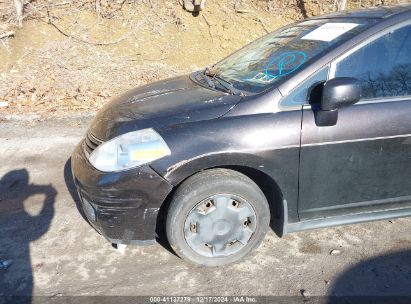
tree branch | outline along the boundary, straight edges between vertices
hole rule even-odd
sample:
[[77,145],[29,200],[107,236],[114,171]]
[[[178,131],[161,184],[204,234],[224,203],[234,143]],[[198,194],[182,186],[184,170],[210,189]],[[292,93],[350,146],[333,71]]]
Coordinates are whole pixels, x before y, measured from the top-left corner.
[[6,32],[2,34],[0,34],[0,39],[2,39],[12,36],[13,36],[16,34],[12,31],[8,31],[10,32]]
[[262,20],[258,15],[258,14],[252,11],[236,9],[235,10],[236,13],[246,14],[250,14],[254,15],[257,21],[261,23],[262,26],[266,33],[269,33],[269,31]]

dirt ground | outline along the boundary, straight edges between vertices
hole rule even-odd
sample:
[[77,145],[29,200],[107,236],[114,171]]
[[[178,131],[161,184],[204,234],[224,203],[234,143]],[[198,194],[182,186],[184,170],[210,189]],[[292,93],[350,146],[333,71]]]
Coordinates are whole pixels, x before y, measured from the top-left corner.
[[[26,20],[22,29],[17,29],[15,37],[8,40],[7,46],[0,47],[0,101],[8,102],[9,106],[0,110],[6,115],[30,112],[40,114],[42,118],[63,115],[69,111],[94,111],[111,97],[133,87],[175,75],[197,70],[215,62],[247,43],[280,26],[302,16],[297,16],[283,18],[259,7],[246,6],[242,9],[251,13],[235,13],[233,5],[227,1],[208,1],[205,11],[195,18],[191,13],[183,11],[176,1],[141,1],[134,5],[129,4],[123,7],[121,16],[117,15],[112,18],[99,18],[94,11],[83,9],[70,9],[68,14],[66,6],[58,6],[50,9],[51,22],[70,37],[65,36],[49,23],[49,17]],[[109,45],[95,45],[97,42]]]
[[5,270],[0,269],[0,295],[12,294],[42,296],[75,295],[123,296],[140,295],[206,295],[264,295],[306,297],[330,295],[411,295],[411,218],[400,219],[317,230],[287,235],[281,240],[271,230],[257,251],[243,262],[219,268],[200,268],[187,264],[160,245],[137,247],[128,246],[123,254],[112,248],[110,244],[92,229],[77,211],[68,162],[71,152],[84,134],[89,118],[69,120],[25,123],[7,122],[0,126],[0,184],[0,260],[13,260],[12,264]]

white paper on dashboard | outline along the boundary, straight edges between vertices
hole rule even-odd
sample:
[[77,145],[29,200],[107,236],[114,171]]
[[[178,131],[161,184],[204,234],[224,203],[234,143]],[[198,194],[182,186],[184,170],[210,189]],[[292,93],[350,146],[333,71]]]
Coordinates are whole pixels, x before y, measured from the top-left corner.
[[329,42],[359,25],[360,24],[352,23],[325,23],[316,29],[301,38],[301,39],[306,40],[316,40],[325,41]]

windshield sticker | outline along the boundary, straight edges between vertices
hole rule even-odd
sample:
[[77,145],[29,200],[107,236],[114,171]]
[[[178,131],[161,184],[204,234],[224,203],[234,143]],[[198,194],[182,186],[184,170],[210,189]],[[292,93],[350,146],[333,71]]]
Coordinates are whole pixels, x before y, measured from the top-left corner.
[[302,66],[305,62],[307,57],[306,53],[301,51],[293,51],[291,52],[285,52],[276,57],[271,60],[266,67],[265,72],[265,77],[272,80],[276,79],[276,78],[288,75],[292,73]]
[[360,24],[352,23],[325,23],[316,29],[301,38],[301,39],[306,40],[313,40],[330,42],[331,41],[345,33],[358,26]]

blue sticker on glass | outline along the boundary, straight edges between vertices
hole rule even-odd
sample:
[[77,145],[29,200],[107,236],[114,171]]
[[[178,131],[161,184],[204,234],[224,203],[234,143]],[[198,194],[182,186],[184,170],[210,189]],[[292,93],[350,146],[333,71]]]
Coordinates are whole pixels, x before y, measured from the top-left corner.
[[273,79],[280,77],[285,76],[292,73],[302,66],[305,62],[307,57],[306,53],[301,51],[293,51],[289,52],[285,52],[274,58],[268,63],[265,70],[265,74],[268,78]]

